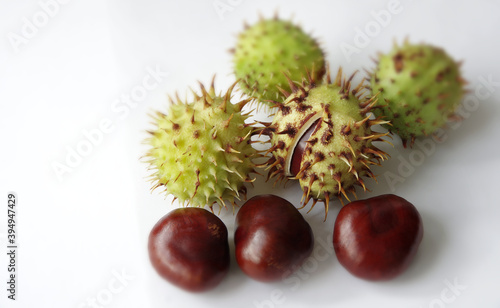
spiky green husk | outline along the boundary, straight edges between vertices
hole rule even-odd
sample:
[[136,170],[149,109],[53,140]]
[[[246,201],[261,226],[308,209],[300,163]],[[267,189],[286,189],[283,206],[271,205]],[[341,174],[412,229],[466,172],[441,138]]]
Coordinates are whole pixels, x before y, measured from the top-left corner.
[[284,98],[278,88],[279,87],[287,91],[291,91],[284,75],[285,72],[292,80],[302,80],[306,75],[306,71],[313,72],[316,79],[320,79],[324,73],[324,54],[316,41],[299,27],[288,21],[283,21],[276,17],[273,19],[261,20],[252,26],[245,29],[239,36],[237,44],[234,50],[234,69],[236,77],[240,80],[240,88],[249,96],[256,97],[259,102],[269,103],[265,100],[279,100]]
[[193,102],[182,102],[179,98],[175,103],[171,100],[170,108],[167,113],[155,112],[154,119],[156,128],[149,132],[152,136],[146,141],[151,147],[147,154],[150,169],[154,170],[152,177],[154,184],[153,189],[164,185],[166,193],[171,194],[183,204],[200,207],[207,205],[211,208],[214,203],[218,203],[222,208],[227,200],[234,204],[235,199],[239,199],[241,194],[245,195],[246,190],[244,183],[254,181],[248,174],[255,172],[252,160],[257,155],[255,150],[250,143],[250,138],[255,129],[251,125],[244,123],[248,116],[240,111],[248,101],[247,99],[235,105],[230,102],[233,85],[224,96],[216,95],[213,83],[208,93],[201,83],[201,96],[193,92],[195,97]]
[[378,107],[373,112],[378,116],[385,116],[393,125],[387,127],[390,131],[399,135],[405,146],[409,140],[411,146],[417,137],[429,135],[445,125],[448,120],[455,118],[454,113],[465,91],[463,87],[465,83],[460,74],[459,66],[443,49],[424,44],[411,44],[405,41],[402,46],[395,45],[391,52],[379,57],[377,67],[371,74],[371,88],[373,93],[379,93]]
[[[355,194],[355,185],[361,186],[366,191],[363,176],[376,178],[370,169],[370,165],[377,164],[387,158],[387,154],[375,147],[371,142],[382,141],[381,137],[387,134],[376,133],[371,130],[372,125],[389,123],[378,118],[373,120],[368,113],[376,102],[376,96],[368,100],[362,99],[364,84],[360,83],[355,89],[351,90],[351,81],[354,75],[347,79],[343,77],[340,68],[333,84],[327,71],[327,79],[323,84],[318,86],[313,78],[309,77],[308,81],[303,81],[301,85],[290,82],[290,87],[293,91],[283,103],[277,103],[278,110],[272,122],[262,129],[262,133],[270,136],[272,145],[269,151],[273,154],[268,163],[271,177],[277,177],[277,180],[288,179],[298,179],[303,190],[303,204],[306,205],[312,198],[315,206],[317,200],[324,200],[326,212],[330,198],[337,195],[342,201],[342,196],[349,200],[346,191]],[[295,146],[303,134],[312,125],[317,125],[308,140],[300,164],[300,171],[294,176],[290,172],[291,159]]]

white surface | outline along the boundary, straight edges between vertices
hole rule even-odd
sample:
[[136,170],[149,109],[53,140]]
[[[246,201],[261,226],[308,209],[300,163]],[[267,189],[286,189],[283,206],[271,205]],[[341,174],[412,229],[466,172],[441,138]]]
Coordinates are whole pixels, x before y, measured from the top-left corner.
[[[30,20],[42,10],[38,1],[2,1],[0,5],[0,34],[4,38],[0,46],[0,195],[0,245],[1,307],[92,307],[87,300],[98,297],[97,305],[106,307],[260,307],[405,307],[500,307],[500,206],[498,191],[500,169],[499,120],[500,85],[481,89],[482,79],[500,81],[498,3],[493,1],[468,2],[462,1],[401,1],[401,12],[391,15],[391,21],[349,60],[339,48],[343,42],[353,45],[357,28],[363,29],[376,19],[370,13],[386,9],[389,1],[303,1],[218,1],[234,7],[220,16],[214,8],[215,1],[67,1],[16,51],[9,39],[9,33],[21,33],[26,17]],[[372,67],[371,58],[379,51],[388,51],[395,37],[399,42],[408,35],[412,41],[424,41],[444,47],[454,58],[464,60],[463,72],[471,90],[469,97],[477,97],[481,104],[468,108],[461,126],[446,130],[447,139],[428,154],[419,155],[418,148],[404,150],[396,138],[394,148],[386,148],[393,158],[377,170],[379,185],[367,180],[372,193],[357,193],[362,198],[393,192],[417,205],[423,218],[425,235],[417,256],[409,270],[393,281],[381,283],[366,282],[349,275],[339,264],[331,250],[331,233],[340,205],[335,201],[324,224],[321,204],[310,213],[302,212],[313,227],[316,238],[315,252],[303,270],[291,280],[272,284],[258,283],[244,276],[233,260],[230,273],[217,289],[203,294],[188,294],[161,280],[150,267],[145,244],[148,231],[162,215],[173,208],[169,199],[157,193],[150,194],[145,165],[138,160],[145,150],[141,142],[149,125],[148,111],[166,108],[165,94],[177,91],[182,95],[199,80],[207,84],[213,74],[217,73],[217,88],[223,89],[233,82],[230,55],[226,52],[233,45],[244,20],[255,22],[259,12],[270,17],[277,8],[282,16],[291,17],[321,40],[333,69],[342,64],[346,72]],[[6,193],[14,190],[18,195],[19,272],[18,301],[6,300]],[[75,149],[86,138],[82,131],[93,131],[106,119],[113,127],[72,170],[59,179],[53,169],[54,162],[65,163],[69,148]],[[127,108],[122,98],[134,92],[148,74],[148,68],[166,73],[144,99]],[[273,192],[298,205],[300,194],[298,186],[274,189],[260,181],[248,195]],[[385,177],[388,171],[403,176],[405,181],[391,188]],[[230,233],[234,231],[232,213],[222,213]],[[414,171],[402,170],[401,160],[414,161]],[[455,282],[467,288],[451,290],[447,284]],[[126,273],[124,283],[117,279],[118,272]]]

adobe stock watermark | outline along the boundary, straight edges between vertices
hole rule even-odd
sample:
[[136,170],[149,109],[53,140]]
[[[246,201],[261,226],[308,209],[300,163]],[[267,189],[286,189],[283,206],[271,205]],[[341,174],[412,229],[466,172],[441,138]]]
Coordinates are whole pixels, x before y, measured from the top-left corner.
[[225,15],[226,13],[234,11],[236,7],[237,7],[245,0],[214,0],[213,2],[213,6],[215,11],[221,20],[225,20]]
[[[52,161],[51,166],[59,181],[62,181],[65,175],[73,172],[75,168],[82,164],[84,158],[89,156],[93,151],[97,147],[104,141],[105,137],[114,131],[117,120],[109,117],[104,117],[99,122],[97,127],[89,129],[82,130],[82,138],[72,146],[66,146],[63,161]],[[146,67],[146,75],[142,78],[142,82],[131,88],[128,93],[122,93],[117,99],[112,102],[111,107],[112,112],[117,115],[117,119],[121,121],[125,120],[133,109],[137,107],[139,103],[145,100],[150,92],[154,90],[168,77],[169,73],[162,71],[157,64],[154,68],[150,67]]]
[[135,277],[129,273],[128,274],[124,268],[120,272],[114,269],[111,271],[112,277],[107,283],[106,286],[99,290],[95,295],[87,297],[85,300],[78,305],[78,308],[102,308],[108,306],[112,302],[116,295],[122,293],[129,283],[135,279]]
[[[311,256],[304,262],[302,266],[290,275],[282,280],[285,285],[287,290],[294,292],[298,290],[304,281],[309,279],[313,273],[317,272],[319,268],[319,264],[326,261],[334,254],[333,241],[333,233],[325,239],[319,237],[315,239],[315,244]],[[271,291],[268,299],[260,300],[254,300],[253,303],[254,307],[259,308],[273,308],[277,306],[282,305],[286,302],[287,298],[283,289],[284,288],[276,288]],[[289,272],[284,274],[285,276],[290,273]]]
[[[423,164],[427,157],[431,156],[436,152],[437,144],[443,143],[447,140],[448,136],[445,129],[439,128],[434,135],[421,140],[416,139],[411,152],[407,155],[400,154],[397,158],[399,162],[396,175],[394,172],[388,171],[384,172],[384,178],[392,192],[396,192],[396,185],[402,183],[415,172],[416,168]],[[457,109],[456,114],[464,120],[468,118],[480,108],[480,101],[490,98],[496,89],[500,87],[500,81],[494,81],[491,73],[487,76],[478,76],[478,82],[472,91],[466,95],[462,103]],[[462,125],[463,121],[447,121],[447,127],[452,130],[456,130]]]
[[357,27],[355,29],[355,34],[351,43],[343,42],[339,45],[341,50],[348,63],[351,62],[353,54],[360,54],[362,49],[366,48],[371,43],[372,39],[376,37],[381,33],[382,29],[387,27],[391,22],[394,15],[398,15],[404,10],[399,0],[390,0],[387,4],[385,9],[377,11],[372,10],[370,13],[372,19],[366,23],[363,28]]
[[7,32],[7,38],[16,53],[19,52],[21,47],[29,43],[30,40],[37,36],[40,30],[48,25],[51,19],[55,17],[59,14],[62,5],[68,4],[71,0],[42,0],[38,2],[39,9],[29,18],[25,16],[22,19],[22,24],[18,32]]
[[449,305],[456,301],[459,296],[467,289],[467,285],[460,284],[458,281],[458,278],[455,278],[452,283],[450,280],[446,279],[442,282],[445,286],[440,293],[439,297],[434,298],[430,301],[428,306],[421,306],[418,308],[445,308]]

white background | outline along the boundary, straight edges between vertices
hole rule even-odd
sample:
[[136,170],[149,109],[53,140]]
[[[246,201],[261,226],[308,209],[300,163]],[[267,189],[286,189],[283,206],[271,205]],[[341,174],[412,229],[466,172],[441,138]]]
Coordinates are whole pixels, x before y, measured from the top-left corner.
[[[50,1],[0,0],[0,235],[0,307],[91,307],[91,301],[102,307],[321,307],[500,307],[500,205],[498,194],[500,167],[499,143],[500,45],[498,38],[500,3],[493,1],[402,1],[384,26],[377,22],[374,13],[387,10],[389,1],[190,1],[72,0],[49,7],[52,17],[43,12],[42,4]],[[464,61],[462,71],[469,84],[468,102],[474,102],[463,108],[465,120],[447,131],[445,141],[438,145],[429,139],[427,155],[418,148],[404,150],[398,137],[394,139],[394,148],[384,147],[393,157],[377,170],[380,182],[366,181],[372,193],[358,193],[360,199],[386,193],[395,193],[414,203],[423,217],[425,235],[419,251],[409,270],[395,280],[381,283],[367,282],[351,276],[340,266],[331,249],[331,235],[340,204],[333,202],[327,221],[323,223],[323,210],[320,204],[310,213],[302,212],[313,228],[316,239],[315,253],[294,280],[268,284],[258,283],[244,276],[233,260],[229,274],[219,287],[208,293],[192,294],[179,290],[159,278],[150,266],[145,245],[148,233],[156,221],[175,206],[159,192],[150,193],[146,167],[139,159],[146,149],[141,143],[150,124],[147,114],[153,110],[166,108],[166,94],[184,93],[199,80],[207,84],[213,74],[217,74],[217,88],[223,89],[233,82],[231,57],[227,50],[233,46],[244,21],[255,23],[259,11],[269,18],[277,8],[282,17],[292,18],[320,40],[333,69],[343,65],[346,72],[373,67],[372,59],[378,51],[388,52],[394,39],[400,42],[407,36],[413,42],[428,42],[445,48],[453,58]],[[10,190],[18,194],[18,281],[16,301],[7,300],[6,199]],[[276,188],[260,179],[249,194],[276,193],[298,205],[301,194],[297,185]],[[127,106],[122,99],[137,92],[150,69],[167,73],[140,99]],[[53,166],[67,163],[68,154],[80,146],[89,152],[59,177]],[[113,130],[104,132],[90,148],[84,148],[87,138],[84,132],[95,132],[103,120],[110,123]],[[232,235],[234,216],[230,211],[220,214]],[[356,53],[346,56],[340,48],[348,44],[357,47]],[[369,32],[369,41],[355,42],[358,31]],[[386,177],[391,174],[400,176],[400,181],[391,185]],[[229,6],[227,11],[216,11],[216,3]],[[26,23],[38,23],[29,33]],[[484,86],[488,79],[497,83],[488,88]],[[455,282],[460,288],[449,288]]]

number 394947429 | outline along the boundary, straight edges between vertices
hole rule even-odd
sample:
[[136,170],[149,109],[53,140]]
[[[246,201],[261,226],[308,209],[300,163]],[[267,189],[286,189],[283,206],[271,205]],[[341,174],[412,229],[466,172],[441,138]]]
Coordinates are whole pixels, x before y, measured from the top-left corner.
[[8,228],[7,233],[8,241],[9,245],[15,245],[16,243],[16,228],[15,230],[16,224],[16,196],[13,194],[8,194],[7,213],[7,226]]

